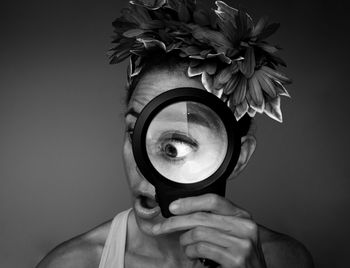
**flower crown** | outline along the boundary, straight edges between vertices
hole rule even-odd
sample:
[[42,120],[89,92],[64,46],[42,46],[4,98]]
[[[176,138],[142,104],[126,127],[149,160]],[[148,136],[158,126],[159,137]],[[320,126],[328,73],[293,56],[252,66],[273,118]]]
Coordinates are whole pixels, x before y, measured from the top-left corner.
[[279,23],[268,24],[267,19],[262,17],[255,25],[250,16],[244,11],[233,8],[221,1],[216,1],[216,10],[197,8],[195,0],[131,0],[127,8],[122,10],[122,16],[113,22],[115,35],[112,42],[116,44],[110,51],[110,64],[118,63],[130,57],[130,61],[128,69],[128,88],[139,73],[144,65],[142,58],[147,55],[150,51],[159,49],[167,53],[171,51],[178,52],[179,57],[186,57],[191,60],[187,72],[189,77],[200,76],[202,83],[206,90],[214,94],[225,102],[232,110],[237,120],[248,113],[250,117],[254,117],[256,113],[263,113],[282,123],[282,115],[280,107],[280,96],[291,97],[284,86],[292,81],[276,68],[280,65],[286,66],[283,60],[274,55],[280,48],[263,41],[279,28]]

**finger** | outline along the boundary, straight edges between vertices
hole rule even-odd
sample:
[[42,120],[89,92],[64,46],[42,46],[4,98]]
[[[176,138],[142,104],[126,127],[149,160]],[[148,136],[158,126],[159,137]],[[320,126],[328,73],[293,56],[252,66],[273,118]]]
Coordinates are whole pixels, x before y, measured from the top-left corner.
[[174,215],[188,214],[199,211],[205,211],[210,212],[215,214],[226,215],[241,217],[246,218],[250,218],[249,213],[244,210],[223,197],[215,194],[206,194],[198,196],[190,197],[179,199],[175,201],[170,204],[169,209]]
[[217,229],[206,227],[200,226],[192,229],[186,232],[180,236],[180,245],[185,246],[192,244],[200,242],[207,242],[226,248],[232,248],[237,249],[237,251],[241,248],[247,248],[247,240],[243,239],[230,235]]
[[198,242],[200,243],[193,244],[186,246],[185,250],[185,254],[190,258],[204,258],[212,260],[221,265],[221,267],[225,268],[242,267],[236,265],[236,264],[240,263],[242,258],[232,254],[226,249],[219,246],[204,242]]
[[169,233],[191,229],[199,226],[203,226],[218,229],[232,235],[236,236],[240,238],[249,238],[254,241],[258,240],[257,239],[257,234],[258,228],[256,224],[251,220],[233,216],[225,216],[202,212],[198,212],[188,215],[173,216],[165,220],[161,223],[159,223],[153,226],[152,230],[154,235]]

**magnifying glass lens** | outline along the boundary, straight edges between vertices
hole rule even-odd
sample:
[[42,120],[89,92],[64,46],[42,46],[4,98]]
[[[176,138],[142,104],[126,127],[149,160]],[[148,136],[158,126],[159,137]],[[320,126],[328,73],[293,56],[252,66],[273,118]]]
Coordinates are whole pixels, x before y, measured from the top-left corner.
[[148,128],[146,135],[146,150],[151,163],[158,172],[169,180],[179,183],[195,183],[204,180],[213,174],[221,165],[226,156],[228,144],[228,139],[225,127],[219,116],[212,109],[205,105],[194,101],[181,101],[170,105],[161,110],[153,119]]

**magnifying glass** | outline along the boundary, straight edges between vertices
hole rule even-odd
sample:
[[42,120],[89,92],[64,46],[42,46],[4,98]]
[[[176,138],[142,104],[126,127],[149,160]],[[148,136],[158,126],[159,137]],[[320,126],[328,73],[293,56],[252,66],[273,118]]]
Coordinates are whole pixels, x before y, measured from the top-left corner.
[[[176,199],[210,193],[215,193],[221,196],[225,195],[226,180],[233,170],[237,162],[240,152],[240,137],[236,120],[232,112],[219,98],[208,92],[195,88],[177,88],[165,92],[156,97],[145,106],[138,118],[134,128],[132,146],[136,164],[143,175],[155,188],[157,201],[164,217],[172,216],[169,207],[170,203]],[[202,264],[209,267],[218,267],[217,263],[209,259],[201,258]]]
[[133,133],[132,147],[136,163],[143,176],[155,187],[157,201],[164,217],[172,216],[169,206],[172,201],[181,198],[201,195],[207,193],[215,193],[224,197],[225,193],[226,180],[233,170],[237,162],[240,152],[240,137],[236,120],[231,110],[216,96],[206,91],[195,88],[175,88],[159,95],[149,102],[144,108],[137,119]]

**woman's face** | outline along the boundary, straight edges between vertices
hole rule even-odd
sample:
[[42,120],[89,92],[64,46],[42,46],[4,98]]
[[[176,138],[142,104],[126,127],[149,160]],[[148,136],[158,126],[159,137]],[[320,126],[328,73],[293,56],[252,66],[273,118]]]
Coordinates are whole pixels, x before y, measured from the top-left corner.
[[133,129],[136,122],[137,116],[148,103],[154,98],[160,94],[171,89],[181,87],[187,87],[198,88],[198,90],[205,90],[199,80],[187,77],[186,75],[180,72],[171,72],[164,70],[160,70],[158,71],[154,71],[145,75],[141,78],[134,91],[128,104],[125,120],[125,132],[123,154],[124,164],[129,185],[132,194],[135,216],[138,224],[141,230],[146,233],[151,234],[150,229],[154,224],[163,220],[159,207],[155,201],[155,187],[147,181],[138,169],[132,151],[131,139],[129,133]]

